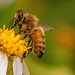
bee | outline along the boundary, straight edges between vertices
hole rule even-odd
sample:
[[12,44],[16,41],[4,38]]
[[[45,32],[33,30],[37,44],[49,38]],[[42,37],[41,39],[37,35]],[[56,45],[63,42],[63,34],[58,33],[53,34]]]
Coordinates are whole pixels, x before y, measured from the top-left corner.
[[23,32],[25,34],[23,38],[24,39],[28,37],[29,39],[28,43],[32,48],[28,50],[28,53],[24,52],[23,57],[25,58],[32,50],[33,48],[34,53],[40,58],[41,58],[45,51],[45,35],[44,30],[48,31],[49,30],[53,30],[52,26],[50,27],[51,26],[47,26],[49,25],[40,21],[39,20],[36,16],[28,13],[23,13],[22,10],[18,10],[15,14],[14,19],[11,20],[11,22],[14,21],[14,25],[13,26],[10,24],[11,25],[11,29],[15,27],[17,24],[19,26],[19,30],[18,34],[21,34]]

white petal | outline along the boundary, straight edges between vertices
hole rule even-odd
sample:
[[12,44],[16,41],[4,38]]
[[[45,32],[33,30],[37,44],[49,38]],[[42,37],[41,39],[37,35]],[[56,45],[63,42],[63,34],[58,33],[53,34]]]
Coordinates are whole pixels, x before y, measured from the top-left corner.
[[30,75],[30,74],[26,65],[24,61],[23,60],[22,67],[23,71],[23,75]]
[[8,62],[8,58],[6,54],[1,52],[0,53],[0,75],[6,75]]
[[13,74],[16,75],[22,75],[22,66],[21,59],[19,57],[15,57],[14,59],[13,66]]

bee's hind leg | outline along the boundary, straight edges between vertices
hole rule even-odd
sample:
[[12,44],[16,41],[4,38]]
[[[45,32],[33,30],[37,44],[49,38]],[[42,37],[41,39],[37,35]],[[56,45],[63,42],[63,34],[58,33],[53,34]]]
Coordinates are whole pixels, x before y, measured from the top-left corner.
[[31,39],[30,41],[29,39],[28,44],[31,48],[32,49],[28,49],[28,52],[24,52],[23,57],[26,58],[30,52],[31,52],[33,48],[33,43]]
[[24,52],[23,55],[23,57],[21,59],[21,64],[23,62],[23,58],[26,58],[28,56],[28,52]]
[[23,54],[23,58],[21,59],[21,63],[24,57],[25,59],[32,50],[33,46],[33,44],[32,39],[30,35],[29,36],[28,46],[32,47],[30,48],[32,49],[28,49],[28,52],[24,52]]
[[23,38],[24,39],[26,39],[28,36],[28,34],[25,34]]
[[[25,39],[29,36],[28,46],[31,46],[32,48],[30,49],[28,49],[28,53],[26,52],[24,52],[23,57],[23,58],[27,57],[30,52],[31,52],[33,47],[33,41],[31,35],[27,34],[25,34],[23,38],[24,39]],[[30,33],[31,30],[30,29],[28,33]]]
[[23,56],[24,58],[28,56],[28,52],[24,52]]
[[32,51],[33,47],[33,43],[32,40],[30,45],[31,49],[28,49],[28,53],[30,53]]
[[29,35],[30,40],[28,41],[28,45],[30,45],[31,49],[28,49],[28,53],[30,53],[32,51],[33,47],[33,41],[31,35]]

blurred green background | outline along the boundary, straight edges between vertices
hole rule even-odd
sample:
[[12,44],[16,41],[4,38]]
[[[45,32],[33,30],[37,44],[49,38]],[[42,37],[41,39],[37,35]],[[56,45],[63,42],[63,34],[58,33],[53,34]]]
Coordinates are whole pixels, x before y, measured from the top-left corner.
[[52,24],[57,27],[59,28],[54,28],[54,30],[52,31],[45,32],[46,44],[46,50],[42,58],[39,59],[32,51],[26,59],[25,57],[25,61],[27,65],[31,75],[75,75],[75,0],[0,0],[0,27],[1,29],[4,24],[6,25],[6,28],[8,28],[10,21],[14,16],[14,15],[16,11],[21,9],[22,10],[26,13],[31,13],[35,15],[42,21],[46,23]]

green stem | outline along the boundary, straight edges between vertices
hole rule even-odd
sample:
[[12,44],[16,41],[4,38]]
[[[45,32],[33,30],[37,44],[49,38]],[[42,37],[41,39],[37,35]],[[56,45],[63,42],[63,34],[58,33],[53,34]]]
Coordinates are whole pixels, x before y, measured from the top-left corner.
[[8,58],[8,63],[7,74],[5,75],[13,75],[13,58],[11,57]]

